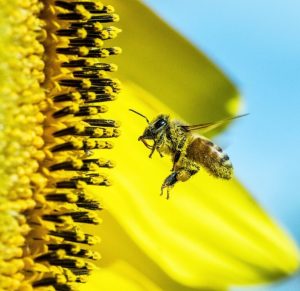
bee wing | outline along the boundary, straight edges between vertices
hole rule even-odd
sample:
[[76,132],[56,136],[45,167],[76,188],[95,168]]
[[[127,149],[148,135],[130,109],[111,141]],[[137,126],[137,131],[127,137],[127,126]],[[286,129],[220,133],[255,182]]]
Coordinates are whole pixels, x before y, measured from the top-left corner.
[[181,127],[186,131],[193,131],[203,129],[205,129],[201,131],[204,133],[210,131],[223,125],[232,120],[248,115],[249,114],[242,114],[244,115],[240,115],[213,122],[204,123],[195,125],[182,125]]
[[186,154],[187,158],[201,165],[211,174],[216,177],[226,179],[230,179],[233,172],[233,168],[231,163],[227,154],[223,152],[221,148],[208,139],[201,136],[195,135],[192,140],[187,147]]

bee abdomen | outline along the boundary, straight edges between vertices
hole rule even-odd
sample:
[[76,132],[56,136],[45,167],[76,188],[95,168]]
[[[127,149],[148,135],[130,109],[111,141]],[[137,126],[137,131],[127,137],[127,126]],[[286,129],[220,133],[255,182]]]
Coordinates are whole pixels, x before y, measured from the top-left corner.
[[228,155],[224,153],[222,149],[209,140],[205,139],[201,137],[197,137],[187,146],[187,157],[203,166],[210,174],[216,177],[224,179],[231,179],[233,172],[233,168]]

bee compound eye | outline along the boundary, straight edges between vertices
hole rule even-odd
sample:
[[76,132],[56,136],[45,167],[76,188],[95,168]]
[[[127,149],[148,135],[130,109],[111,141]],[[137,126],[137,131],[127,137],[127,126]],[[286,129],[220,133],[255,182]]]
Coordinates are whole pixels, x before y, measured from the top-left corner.
[[155,129],[159,129],[160,128],[166,124],[166,121],[164,119],[160,119],[156,121],[154,125]]

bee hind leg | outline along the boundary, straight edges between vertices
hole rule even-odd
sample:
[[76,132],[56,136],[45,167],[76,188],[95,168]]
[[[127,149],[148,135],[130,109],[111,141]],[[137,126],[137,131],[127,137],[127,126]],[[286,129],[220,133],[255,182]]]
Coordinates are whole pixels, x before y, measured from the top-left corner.
[[164,188],[167,188],[167,197],[165,198],[169,199],[170,194],[170,190],[173,186],[174,188],[175,183],[179,181],[184,182],[188,180],[188,179],[199,171],[199,168],[194,170],[187,169],[183,168],[180,168],[182,169],[173,172],[165,179],[161,188],[161,195],[162,197]]
[[165,198],[169,199],[170,193],[170,187],[171,189],[178,180],[177,179],[177,175],[178,173],[176,172],[171,173],[166,179],[165,179],[161,188],[161,194],[160,194],[162,197],[164,188],[167,188],[167,197]]

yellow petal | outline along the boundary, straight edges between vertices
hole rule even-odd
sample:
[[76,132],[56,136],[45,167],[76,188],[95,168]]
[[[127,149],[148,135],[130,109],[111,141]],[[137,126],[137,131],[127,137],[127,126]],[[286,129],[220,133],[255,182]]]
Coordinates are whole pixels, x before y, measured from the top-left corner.
[[[133,285],[136,283],[144,290],[155,291],[153,290],[174,291],[223,291],[227,289],[223,288],[216,288],[208,287],[195,289],[191,287],[185,286],[174,280],[148,256],[148,254],[142,250],[133,238],[129,236],[121,226],[108,211],[103,210],[102,215],[104,222],[100,229],[99,227],[98,233],[103,239],[101,243],[101,252],[103,253],[103,257],[99,263],[101,267],[99,271],[92,273],[92,281],[85,290],[98,290],[93,282],[97,281],[102,282],[102,275],[105,276],[104,283],[108,285],[103,289],[109,288],[110,283],[113,287],[123,284],[124,279],[128,280],[127,284],[132,283]],[[111,273],[116,275],[112,281],[111,279]],[[113,290],[118,290],[118,288],[114,288]]]
[[129,0],[125,1],[111,0],[112,4],[122,17],[118,26],[123,30],[118,39],[118,43],[123,49],[122,57],[118,61],[120,76],[121,80],[128,79],[142,87],[168,106],[174,111],[178,112],[191,123],[198,123],[202,121],[213,121],[236,113],[239,103],[238,93],[236,88],[220,70],[204,55],[165,23],[138,0]]
[[97,290],[114,291],[119,290],[142,291],[163,291],[146,277],[137,270],[132,267],[132,266],[125,262],[118,262],[111,265],[110,268],[100,268],[93,273],[88,283],[83,286],[82,291],[86,290],[88,291]]
[[[252,284],[274,280],[289,275],[295,271],[299,263],[299,254],[293,243],[289,238],[258,205],[242,186],[236,181],[222,181],[207,175],[203,170],[189,181],[175,186],[169,201],[159,196],[161,183],[169,173],[171,166],[171,161],[166,157],[161,159],[158,154],[148,159],[149,152],[143,145],[138,143],[137,138],[142,132],[146,124],[144,120],[128,111],[128,106],[138,108],[150,118],[154,116],[160,111],[169,113],[175,116],[173,112],[149,93],[135,84],[126,83],[125,92],[120,98],[117,110],[123,121],[123,134],[115,152],[115,159],[118,159],[118,167],[114,174],[115,186],[110,193],[104,193],[102,198],[106,207],[116,220],[145,254],[172,278],[183,285],[194,287],[222,287],[232,285]],[[111,237],[110,240],[119,239]]]

